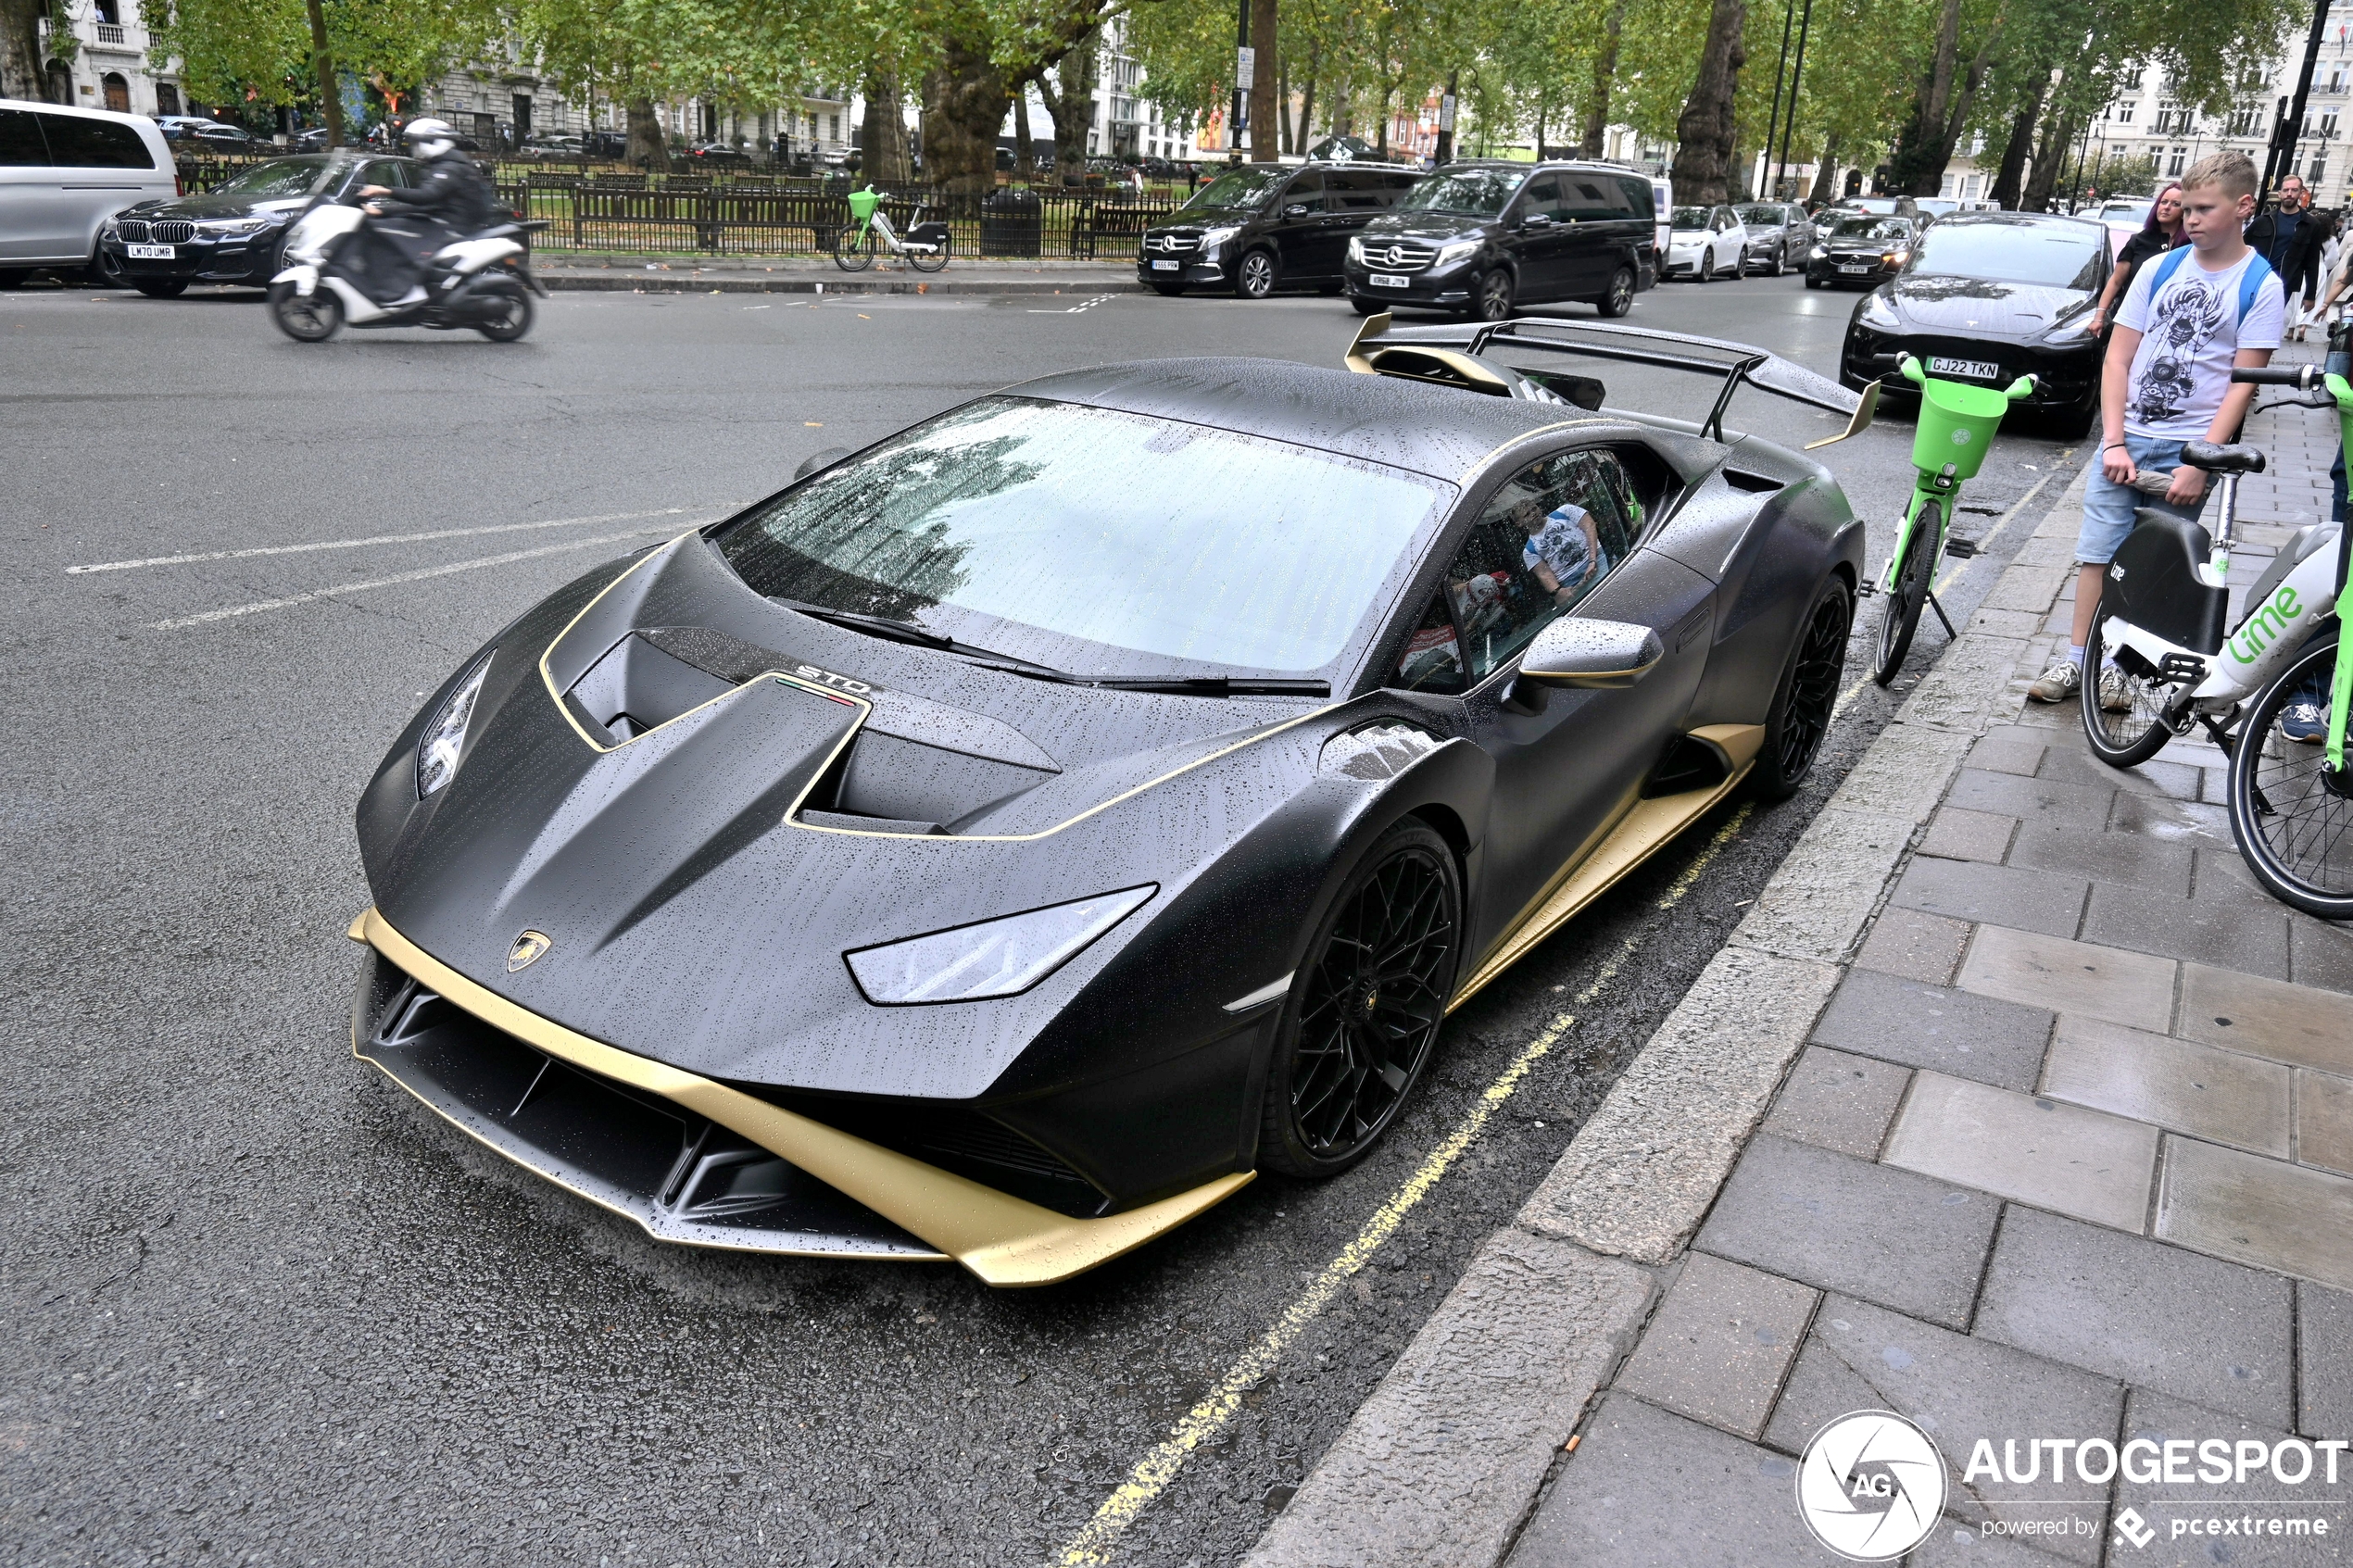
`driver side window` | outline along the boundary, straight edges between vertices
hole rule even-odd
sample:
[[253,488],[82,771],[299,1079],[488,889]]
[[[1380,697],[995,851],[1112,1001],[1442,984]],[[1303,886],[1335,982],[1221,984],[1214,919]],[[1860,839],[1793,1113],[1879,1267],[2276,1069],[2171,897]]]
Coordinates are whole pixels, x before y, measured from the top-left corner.
[[1401,659],[1395,684],[1410,689],[1454,693],[1466,691],[1514,659],[1544,625],[1580,604],[1632,548],[1640,533],[1641,512],[1620,462],[1606,448],[1567,452],[1537,461],[1507,481],[1490,500],[1458,552]]

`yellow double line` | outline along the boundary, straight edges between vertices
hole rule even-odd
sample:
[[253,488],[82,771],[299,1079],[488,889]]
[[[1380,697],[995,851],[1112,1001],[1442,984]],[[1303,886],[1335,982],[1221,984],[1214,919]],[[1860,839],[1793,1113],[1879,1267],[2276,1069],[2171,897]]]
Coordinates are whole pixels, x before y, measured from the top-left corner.
[[[1484,1090],[1467,1114],[1213,1387],[1136,1467],[1056,1558],[1060,1568],[1101,1568],[1127,1529],[1175,1480],[1190,1456],[1231,1423],[1249,1389],[1276,1369],[1282,1356],[1345,1284],[1392,1236],[1407,1214],[1426,1198],[1541,1060],[1565,1037],[1575,1022],[1575,1013],[1564,1013],[1552,1021]],[[1724,824],[1655,907],[1663,911],[1679,905],[1706,867],[1743,827],[1754,808],[1745,804]],[[1570,1005],[1582,1008],[1597,997],[1646,937],[1631,935]]]

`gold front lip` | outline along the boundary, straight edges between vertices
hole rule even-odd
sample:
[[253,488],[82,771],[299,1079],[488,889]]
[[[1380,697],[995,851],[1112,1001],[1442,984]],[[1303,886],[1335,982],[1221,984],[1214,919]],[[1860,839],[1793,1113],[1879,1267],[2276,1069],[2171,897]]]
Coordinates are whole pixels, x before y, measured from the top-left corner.
[[354,919],[348,934],[452,1003],[490,1025],[582,1070],[669,1098],[752,1141],[869,1208],[959,1262],[992,1286],[1052,1285],[1108,1261],[1189,1221],[1250,1182],[1255,1172],[1233,1173],[1182,1194],[1126,1212],[1093,1220],[1073,1219],[849,1135],[711,1080],[595,1040],[537,1015],[444,965],[403,936],[371,907]]

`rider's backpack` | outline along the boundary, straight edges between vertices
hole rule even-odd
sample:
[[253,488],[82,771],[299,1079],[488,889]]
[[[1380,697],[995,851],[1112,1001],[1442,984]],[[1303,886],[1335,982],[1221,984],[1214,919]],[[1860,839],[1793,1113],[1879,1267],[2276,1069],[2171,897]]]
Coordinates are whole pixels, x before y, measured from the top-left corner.
[[[2259,252],[2253,254],[2240,282],[2236,320],[2243,322],[2264,281],[2276,275],[2269,263]],[[2152,307],[2158,294],[2171,281],[2184,257],[2191,253],[2192,247],[2183,245],[2169,252],[2159,264],[2152,279],[2148,298]]]

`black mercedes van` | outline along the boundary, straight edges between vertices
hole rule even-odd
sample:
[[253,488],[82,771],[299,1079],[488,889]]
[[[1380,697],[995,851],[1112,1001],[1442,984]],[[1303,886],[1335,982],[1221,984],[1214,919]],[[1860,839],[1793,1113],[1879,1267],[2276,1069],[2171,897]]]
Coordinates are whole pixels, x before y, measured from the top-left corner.
[[1423,179],[1385,216],[1369,224],[1349,243],[1344,264],[1347,294],[1359,313],[1367,314],[1402,306],[1435,308],[1492,320],[1509,318],[1522,305],[1572,300],[1593,303],[1603,317],[1622,317],[1656,275],[1656,224],[1651,182],[1636,170],[1594,163],[1478,161],[1447,165]]
[[1313,163],[1301,167],[1264,163],[1227,166],[1161,224],[1147,231],[1140,240],[1138,279],[1164,295],[1177,295],[1189,286],[1229,290],[1246,298],[1265,298],[1279,288],[1300,286],[1338,294],[1343,285],[1342,257],[1353,236],[1411,191],[1421,176],[1409,169],[1372,164]]

